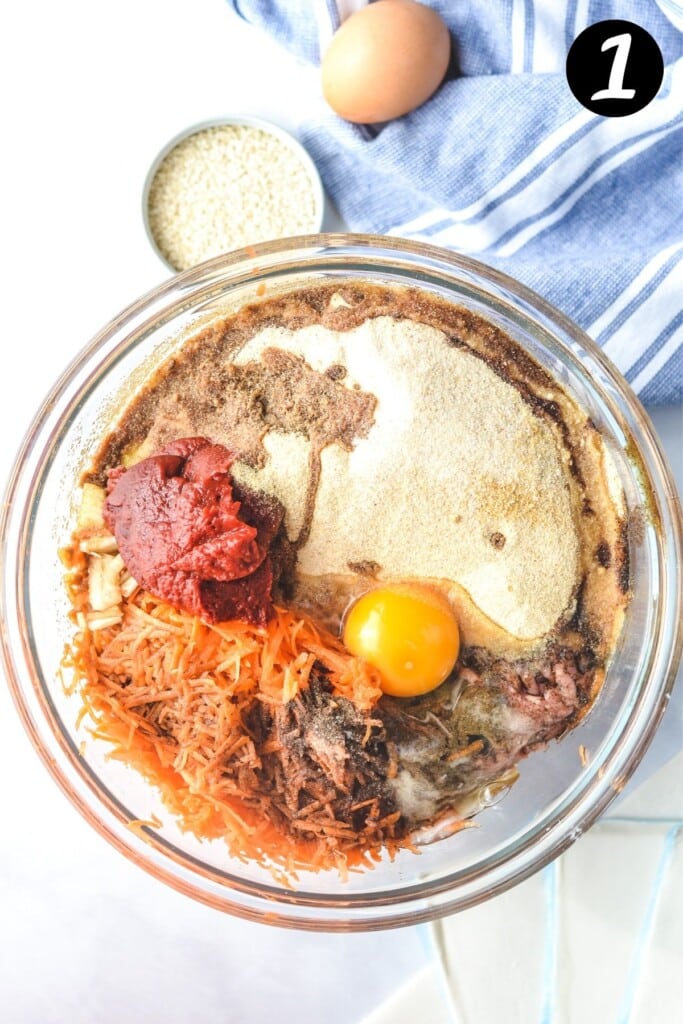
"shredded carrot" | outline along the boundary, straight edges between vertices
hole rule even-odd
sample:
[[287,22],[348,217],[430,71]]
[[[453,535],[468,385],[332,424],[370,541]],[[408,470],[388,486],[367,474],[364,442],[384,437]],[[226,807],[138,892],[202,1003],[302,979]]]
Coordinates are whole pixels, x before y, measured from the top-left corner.
[[131,831],[144,841],[149,842],[149,837],[146,831],[148,829],[157,829],[161,828],[163,823],[155,814],[149,819],[136,819],[128,822],[127,827]]
[[[122,621],[101,630],[78,629],[65,654],[64,666],[74,677],[94,736],[113,745],[110,756],[130,764],[155,786],[182,828],[203,839],[224,839],[232,856],[265,864],[283,881],[296,877],[297,870],[338,869],[342,874],[374,864],[384,849],[390,856],[408,843],[399,831],[399,815],[374,796],[353,800],[353,792],[368,793],[368,780],[358,768],[335,784],[356,818],[340,818],[329,780],[308,787],[304,804],[297,796],[304,784],[297,781],[296,761],[287,761],[287,748],[306,694],[313,701],[317,687],[327,687],[333,700],[344,697],[357,708],[360,751],[378,735],[382,723],[370,714],[381,694],[378,672],[361,659],[351,656],[338,640],[303,615],[278,607],[266,628],[242,622],[205,623],[140,589],[124,601]],[[87,601],[87,589],[76,573],[69,584],[76,622]],[[268,774],[270,787],[262,784]]]

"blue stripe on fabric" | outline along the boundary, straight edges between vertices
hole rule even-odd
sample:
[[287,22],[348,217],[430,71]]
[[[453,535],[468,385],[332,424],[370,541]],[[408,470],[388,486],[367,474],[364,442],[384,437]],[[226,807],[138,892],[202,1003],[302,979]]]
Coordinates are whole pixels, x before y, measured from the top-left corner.
[[534,9],[534,0],[524,0],[525,4],[525,19],[524,60],[523,66],[525,72],[533,72],[533,67],[534,33],[535,32]]
[[669,0],[657,0],[658,5],[665,11],[670,11],[672,15],[673,15],[683,20],[683,6]]
[[646,405],[659,405],[683,403],[683,342],[674,352],[667,361],[639,393],[640,400]]
[[630,384],[647,365],[653,355],[656,355],[660,348],[667,344],[672,335],[676,333],[683,323],[683,308],[666,327],[663,332],[661,330],[654,340],[638,358],[634,364],[625,375]]
[[683,310],[681,310],[666,326],[655,339],[639,357],[637,361],[631,366],[625,375],[629,382],[633,381],[641,371],[651,360],[658,351],[662,348],[675,332],[683,323]]
[[575,23],[578,4],[578,0],[568,0],[565,18],[565,44],[568,51],[575,38]]
[[242,5],[240,0],[232,0],[232,6],[236,14],[242,19],[248,22],[252,21],[251,20],[248,13],[245,13],[242,9]]
[[330,18],[332,32],[334,32],[340,27],[340,16],[338,6],[336,0],[326,0],[326,5]]
[[[617,144],[603,153],[562,193],[537,216],[527,218],[518,222],[493,244],[482,251],[491,251],[495,252],[526,227],[557,209],[568,198],[591,176],[593,172],[613,156],[635,145],[644,139],[654,135],[661,136],[667,129],[683,123],[683,115],[678,115],[670,120],[636,136]],[[659,140],[653,138],[653,143]]]
[[[510,0],[505,6],[505,33],[508,43],[508,52],[506,55],[506,73],[510,73],[512,66],[512,59],[513,49],[512,38],[514,0]],[[490,0],[488,5],[490,8]]]
[[[569,150],[600,124],[601,119],[597,117],[580,127],[558,147],[505,192],[491,201],[476,215],[461,220],[453,217],[444,217],[436,223],[423,230],[419,234],[429,237],[441,230],[460,224],[472,224],[480,221],[491,213],[499,206],[522,191]],[[516,154],[511,158],[512,162],[522,162],[529,153],[522,154]],[[627,144],[634,144],[641,136],[632,138]],[[650,131],[658,131],[665,126],[658,126]],[[615,151],[612,150],[602,156],[609,156]],[[488,186],[489,190],[495,187],[495,182]],[[588,172],[595,168],[595,163]]]
[[[537,178],[571,148],[597,127],[601,120],[597,118],[581,126],[568,138],[505,192],[491,201],[477,214],[464,220],[448,219],[440,221],[438,226],[432,226],[424,234],[430,235],[446,227],[451,227],[457,224],[469,224],[481,221],[499,206],[525,189],[533,180]],[[533,147],[528,152],[510,157],[512,163],[520,163],[528,156]],[[488,188],[496,187],[495,183]]]
[[446,218],[442,218],[442,219],[427,227],[421,230],[419,234],[429,237],[442,230],[448,229],[458,222],[454,221],[453,218]]
[[683,250],[679,250],[672,255],[614,319],[595,339],[599,344],[603,344],[616,333],[643,302],[647,300],[683,258]]
[[654,929],[655,915],[660,899],[667,872],[673,857],[677,836],[683,826],[676,824],[667,833],[655,874],[648,905],[636,942],[634,953],[627,974],[627,981],[617,1018],[617,1024],[629,1024],[634,1006],[634,1001],[641,978],[644,960]]

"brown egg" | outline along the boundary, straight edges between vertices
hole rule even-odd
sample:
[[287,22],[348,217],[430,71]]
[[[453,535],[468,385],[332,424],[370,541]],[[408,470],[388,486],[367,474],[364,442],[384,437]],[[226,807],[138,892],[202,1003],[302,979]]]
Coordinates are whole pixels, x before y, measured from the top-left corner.
[[414,0],[378,0],[348,18],[337,31],[324,55],[322,63],[322,85],[325,98],[336,113],[350,122],[372,124],[397,118],[420,106],[434,93],[444,78],[450,58],[450,38],[447,26],[437,12]]

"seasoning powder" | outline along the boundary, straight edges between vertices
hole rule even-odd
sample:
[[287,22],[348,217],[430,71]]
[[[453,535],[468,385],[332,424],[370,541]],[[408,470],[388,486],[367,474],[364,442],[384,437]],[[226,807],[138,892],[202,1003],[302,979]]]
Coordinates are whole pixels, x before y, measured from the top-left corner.
[[309,232],[315,228],[315,195],[309,172],[292,148],[276,136],[260,128],[247,125],[225,125],[202,129],[182,140],[163,159],[152,181],[148,196],[148,225],[157,248],[168,263],[179,271],[236,248],[275,238]]

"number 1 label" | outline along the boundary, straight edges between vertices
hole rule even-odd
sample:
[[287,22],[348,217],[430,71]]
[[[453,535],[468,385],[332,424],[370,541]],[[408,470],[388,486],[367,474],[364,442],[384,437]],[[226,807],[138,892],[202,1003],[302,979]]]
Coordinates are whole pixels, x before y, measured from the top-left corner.
[[[656,96],[662,84],[664,73],[664,62],[662,53],[657,42],[645,29],[631,21],[608,19],[589,26],[580,33],[569,48],[565,69],[568,87],[574,96],[584,107],[600,117],[623,117],[633,114],[647,106]],[[627,74],[629,87],[624,86]]]
[[601,46],[601,51],[604,52],[612,48],[616,48],[607,87],[594,93],[590,97],[591,101],[601,100],[622,99],[630,100],[634,98],[636,90],[624,88],[623,84],[627,61],[631,45],[632,37],[629,32],[607,38]]

